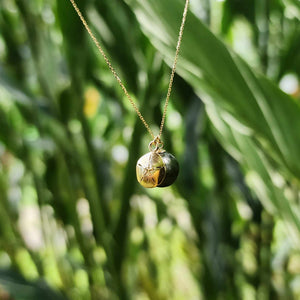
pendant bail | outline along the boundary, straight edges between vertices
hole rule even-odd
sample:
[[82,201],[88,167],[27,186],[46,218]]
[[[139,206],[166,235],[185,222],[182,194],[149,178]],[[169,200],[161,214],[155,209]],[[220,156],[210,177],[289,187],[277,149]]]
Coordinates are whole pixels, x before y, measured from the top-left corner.
[[149,143],[149,147],[148,145],[150,151],[153,152],[151,151],[157,152],[157,151],[162,149],[163,147],[163,143],[160,138],[161,137],[157,136]]

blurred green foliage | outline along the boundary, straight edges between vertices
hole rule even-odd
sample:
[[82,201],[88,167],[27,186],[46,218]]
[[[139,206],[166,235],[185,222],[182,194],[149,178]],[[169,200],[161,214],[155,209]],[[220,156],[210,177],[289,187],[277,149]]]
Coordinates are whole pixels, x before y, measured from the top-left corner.
[[[155,300],[172,299],[298,299],[300,295],[300,212],[299,206],[300,92],[300,5],[298,0],[191,0],[187,22],[163,138],[166,150],[176,155],[180,163],[180,177],[171,188],[147,190],[138,185],[135,176],[135,162],[147,149],[150,138],[96,49],[68,0],[0,0],[0,299],[151,299]],[[183,8],[184,0],[76,0],[79,6],[153,131],[158,131]]]

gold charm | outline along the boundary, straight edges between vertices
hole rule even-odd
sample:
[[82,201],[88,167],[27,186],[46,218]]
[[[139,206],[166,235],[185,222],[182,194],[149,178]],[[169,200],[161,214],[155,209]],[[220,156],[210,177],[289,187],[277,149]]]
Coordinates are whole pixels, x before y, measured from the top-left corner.
[[169,186],[176,180],[179,170],[178,162],[174,156],[162,150],[163,145],[160,139],[163,129],[172,88],[177,62],[178,61],[179,51],[182,39],[184,27],[188,10],[189,0],[185,0],[185,4],[181,24],[179,31],[173,66],[171,73],[167,94],[165,102],[161,121],[159,135],[155,139],[151,129],[128,92],[126,88],[104,52],[98,41],[94,35],[74,0],[70,0],[81,21],[104,59],[108,67],[119,84],[125,95],[128,99],[137,114],[154,140],[149,144],[150,152],[140,158],[137,163],[136,171],[138,182],[143,186],[148,188]]
[[165,187],[171,185],[176,179],[178,175],[179,169],[179,165],[175,157],[171,154],[163,150],[162,149],[162,144],[160,140],[156,138],[154,141],[149,144],[150,151],[154,144],[155,147],[152,151],[142,156],[138,161],[136,167],[136,173],[138,182],[144,187],[148,188],[159,187]]

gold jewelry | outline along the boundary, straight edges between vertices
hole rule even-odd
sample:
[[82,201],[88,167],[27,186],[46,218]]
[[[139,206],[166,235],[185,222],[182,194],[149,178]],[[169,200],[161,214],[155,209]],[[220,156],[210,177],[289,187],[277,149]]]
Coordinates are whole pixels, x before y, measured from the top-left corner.
[[163,114],[160,126],[159,134],[155,137],[150,127],[144,118],[119,77],[96,38],[92,32],[86,21],[74,0],[70,0],[70,1],[86,29],[105,61],[112,73],[140,119],[143,123],[153,140],[150,142],[149,147],[150,152],[140,158],[137,163],[136,170],[138,182],[143,186],[148,188],[169,186],[176,180],[179,170],[179,165],[175,157],[163,150],[163,145],[161,138],[162,133],[165,122],[168,105],[173,83],[180,47],[182,39],[185,22],[188,9],[189,0],[186,0],[179,32],[175,55],[174,61],[172,69],[166,98],[163,111]]

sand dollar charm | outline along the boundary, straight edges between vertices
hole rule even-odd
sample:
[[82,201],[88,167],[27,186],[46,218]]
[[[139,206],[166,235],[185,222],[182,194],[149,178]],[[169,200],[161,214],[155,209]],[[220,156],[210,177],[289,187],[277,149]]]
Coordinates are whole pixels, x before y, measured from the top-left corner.
[[138,161],[136,167],[136,173],[138,182],[144,187],[148,188],[159,187],[165,187],[171,185],[176,179],[178,175],[179,171],[179,165],[175,157],[171,154],[163,150],[156,149],[142,156]]

